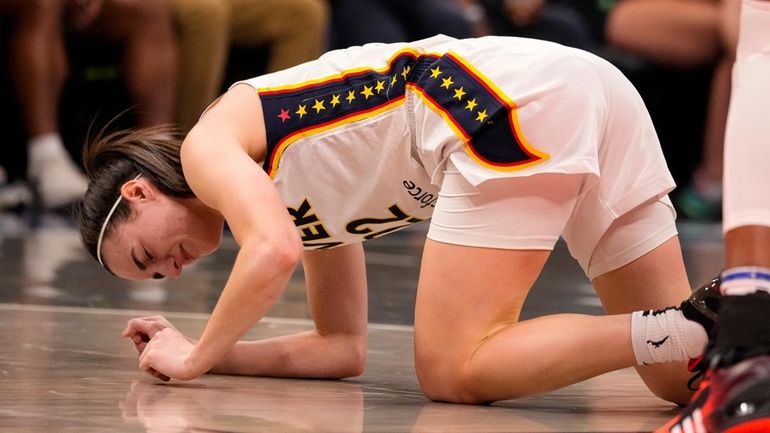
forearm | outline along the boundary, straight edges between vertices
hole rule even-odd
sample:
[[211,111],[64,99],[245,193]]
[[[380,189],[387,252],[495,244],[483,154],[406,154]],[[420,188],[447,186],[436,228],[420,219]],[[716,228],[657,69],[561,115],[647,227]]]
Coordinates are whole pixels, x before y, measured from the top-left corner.
[[199,372],[205,371],[217,363],[226,352],[274,305],[290,277],[296,261],[288,258],[276,248],[269,245],[262,245],[256,248],[242,247],[234,265],[229,279],[205,328],[188,361]]
[[240,341],[233,346],[210,372],[214,373],[258,376],[324,378],[342,378],[360,375],[364,368],[366,349],[366,335],[339,334],[325,337],[314,330],[301,333],[254,341]]

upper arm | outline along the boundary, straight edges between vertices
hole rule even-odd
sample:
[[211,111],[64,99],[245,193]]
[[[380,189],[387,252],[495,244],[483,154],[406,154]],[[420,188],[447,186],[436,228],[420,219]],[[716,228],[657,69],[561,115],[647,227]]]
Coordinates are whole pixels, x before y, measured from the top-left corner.
[[187,136],[182,146],[181,155],[185,178],[196,196],[205,204],[217,210],[224,216],[236,239],[242,247],[249,239],[261,241],[286,241],[298,243],[299,239],[285,205],[270,179],[255,160],[264,152],[265,130],[260,101],[253,88],[241,84],[230,90],[212,107]]
[[367,289],[363,247],[361,243],[355,243],[327,250],[306,250],[303,254],[303,263],[308,294],[308,300],[317,329],[322,334],[342,333],[347,334],[362,334],[366,332],[367,316]]

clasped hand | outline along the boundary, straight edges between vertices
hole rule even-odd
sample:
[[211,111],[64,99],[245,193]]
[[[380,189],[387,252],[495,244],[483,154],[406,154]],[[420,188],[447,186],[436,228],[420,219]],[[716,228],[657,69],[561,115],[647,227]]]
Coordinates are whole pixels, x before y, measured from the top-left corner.
[[122,335],[132,340],[135,348],[139,354],[139,368],[144,371],[162,380],[167,381],[171,379],[186,380],[191,380],[205,373],[211,366],[196,365],[191,356],[196,342],[187,338],[166,319],[159,316],[130,319]]

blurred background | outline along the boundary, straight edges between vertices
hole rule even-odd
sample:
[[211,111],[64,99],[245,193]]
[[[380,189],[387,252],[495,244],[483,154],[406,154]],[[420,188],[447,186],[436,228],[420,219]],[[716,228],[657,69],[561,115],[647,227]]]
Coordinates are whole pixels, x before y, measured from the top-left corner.
[[720,221],[721,187],[721,147],[728,101],[737,16],[737,0],[145,0],[6,0],[0,1],[2,66],[0,70],[0,102],[5,108],[0,124],[0,210],[54,209],[76,200],[85,187],[78,156],[85,140],[118,116],[112,127],[175,123],[188,130],[205,107],[233,82],[314,59],[327,50],[371,42],[411,41],[441,33],[460,38],[497,34],[545,39],[591,51],[618,66],[638,88],[652,115],[671,169],[679,186],[673,197],[681,219],[713,223]]

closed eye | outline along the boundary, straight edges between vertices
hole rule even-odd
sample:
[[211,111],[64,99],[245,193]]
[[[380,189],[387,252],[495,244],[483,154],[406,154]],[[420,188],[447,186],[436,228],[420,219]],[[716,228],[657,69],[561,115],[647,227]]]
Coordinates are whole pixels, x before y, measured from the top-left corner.
[[[154,256],[145,248],[143,248],[145,254],[145,258],[146,262],[150,262],[150,261],[154,260]],[[158,273],[153,273],[152,278],[157,280],[165,278],[165,275]],[[145,268],[146,270],[146,266],[145,264]]]
[[137,268],[142,271],[146,271],[147,270],[147,266],[138,259],[135,254],[133,248],[131,250],[131,256],[132,260]]
[[[147,265],[136,257],[136,256],[132,247],[131,256],[132,260],[138,269],[142,271],[147,271]],[[154,258],[145,247],[143,250],[145,256],[144,261],[147,262],[152,261]],[[161,279],[165,278],[165,275],[158,273],[154,273],[152,276],[153,279]]]

